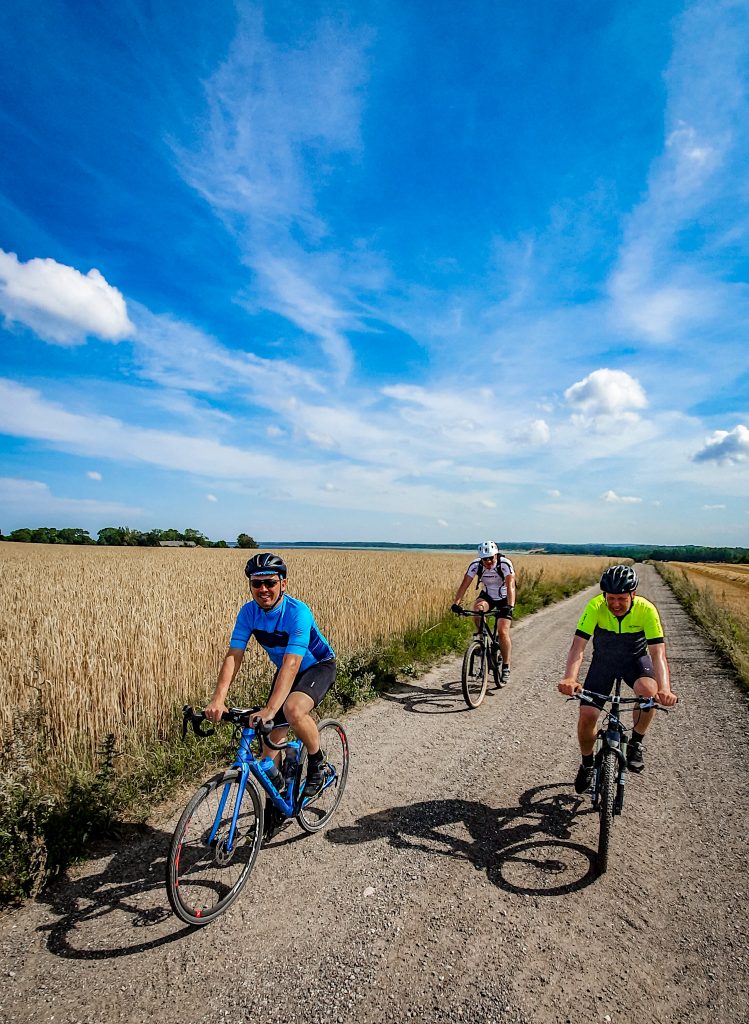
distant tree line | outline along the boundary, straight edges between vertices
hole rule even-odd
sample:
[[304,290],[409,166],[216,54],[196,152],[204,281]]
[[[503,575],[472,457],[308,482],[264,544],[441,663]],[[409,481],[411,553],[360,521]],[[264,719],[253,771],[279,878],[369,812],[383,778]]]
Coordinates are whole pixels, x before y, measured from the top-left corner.
[[740,563],[749,563],[749,548],[729,547],[717,547],[697,545],[679,545],[675,546],[657,545],[612,545],[604,544],[574,545],[546,544],[541,547],[545,553],[564,554],[576,553],[628,558],[638,561],[652,560],[659,561]]
[[[0,539],[17,542],[55,544],[157,547],[162,542],[180,542],[201,547],[226,548],[230,545],[224,540],[212,541],[197,530],[188,528],[182,532],[175,529],[155,529],[144,532],[125,527],[106,527],[98,531],[96,541],[89,535],[88,531],[78,528],[68,528],[41,527],[16,529],[7,536],[0,535]],[[241,548],[258,548],[257,544],[251,536],[240,532],[235,545]]]

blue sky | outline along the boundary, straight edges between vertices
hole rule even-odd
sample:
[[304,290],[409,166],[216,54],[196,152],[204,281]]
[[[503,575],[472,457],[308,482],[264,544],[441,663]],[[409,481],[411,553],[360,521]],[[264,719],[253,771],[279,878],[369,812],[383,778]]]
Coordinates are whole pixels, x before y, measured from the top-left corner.
[[138,0],[93,5],[45,0],[35,7],[9,0],[0,11],[0,529],[31,525],[198,529],[214,539],[360,540],[453,543],[493,538],[521,541],[749,544],[749,178],[749,4],[742,2],[495,0],[491,2],[223,2],[200,4]]

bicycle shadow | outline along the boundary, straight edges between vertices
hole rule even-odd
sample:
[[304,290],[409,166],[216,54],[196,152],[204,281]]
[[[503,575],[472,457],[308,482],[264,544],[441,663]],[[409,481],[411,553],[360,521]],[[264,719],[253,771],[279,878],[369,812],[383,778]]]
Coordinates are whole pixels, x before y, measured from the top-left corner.
[[596,877],[596,855],[589,847],[573,840],[573,829],[578,818],[589,812],[581,810],[582,799],[569,793],[569,783],[552,783],[529,789],[520,796],[517,807],[494,809],[475,801],[455,799],[423,802],[389,809],[362,817],[354,825],[330,828],[325,835],[328,841],[345,845],[385,839],[396,849],[414,850],[434,855],[466,860],[477,870],[484,870],[492,884],[506,891],[521,895],[560,896],[586,888]]
[[[113,840],[98,844],[94,857],[107,863],[100,872],[75,878],[66,872],[58,882],[37,897],[37,902],[46,903],[59,920],[40,927],[37,931],[48,932],[47,945],[50,952],[58,957],[85,960],[103,960],[138,954],[186,937],[196,929],[177,923],[168,905],[164,881],[166,857],[172,835],[146,826],[122,826]],[[153,938],[143,939],[144,930],[154,930]],[[123,941],[123,935],[130,931],[134,941]],[[108,931],[101,923],[110,914]],[[87,928],[94,920],[97,926]]]
[[[470,711],[463,697],[461,679],[447,681],[433,687],[398,681],[379,693],[380,698],[397,704],[407,712],[421,714],[458,714]],[[487,689],[487,696],[492,692]]]

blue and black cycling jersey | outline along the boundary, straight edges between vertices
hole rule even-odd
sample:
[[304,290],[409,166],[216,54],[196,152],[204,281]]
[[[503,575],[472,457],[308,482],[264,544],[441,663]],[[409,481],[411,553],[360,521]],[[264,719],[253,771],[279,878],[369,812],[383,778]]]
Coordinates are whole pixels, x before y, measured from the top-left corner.
[[610,662],[625,661],[645,656],[648,652],[648,646],[664,643],[663,629],[655,606],[644,598],[635,597],[629,611],[622,617],[615,617],[609,609],[604,595],[600,594],[588,602],[577,625],[576,634],[586,640],[593,636],[594,658]]
[[285,594],[272,609],[265,611],[254,601],[248,602],[240,609],[230,641],[230,648],[245,650],[252,635],[264,649],[273,663],[280,668],[285,654],[296,654],[302,657],[299,673],[313,665],[335,658],[334,651],[317,626],[310,608],[303,602]]

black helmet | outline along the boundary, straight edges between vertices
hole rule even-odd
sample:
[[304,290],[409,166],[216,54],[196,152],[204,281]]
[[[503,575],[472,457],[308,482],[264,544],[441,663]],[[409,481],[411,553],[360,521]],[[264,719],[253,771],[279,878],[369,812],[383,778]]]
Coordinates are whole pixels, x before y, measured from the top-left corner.
[[269,552],[262,552],[249,559],[245,568],[245,573],[248,578],[255,576],[278,574],[281,579],[286,579],[287,575],[287,566],[281,557]]
[[607,568],[601,576],[600,587],[602,592],[610,594],[619,594],[632,593],[637,589],[639,580],[633,567],[625,565],[616,565]]

